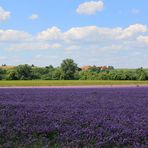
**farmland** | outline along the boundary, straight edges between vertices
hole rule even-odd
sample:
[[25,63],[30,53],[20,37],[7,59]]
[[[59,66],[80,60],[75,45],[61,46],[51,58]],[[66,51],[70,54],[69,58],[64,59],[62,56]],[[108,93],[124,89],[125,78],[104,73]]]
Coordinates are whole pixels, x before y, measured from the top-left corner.
[[148,120],[147,116],[148,96],[148,87],[139,87],[130,87],[98,88],[100,87],[92,88],[17,88],[0,88],[0,147],[30,147],[32,148],[43,147],[98,147],[102,148],[107,147],[146,147],[147,138],[147,132],[146,134]]
[[101,85],[148,85],[148,81],[135,81],[129,80],[131,81],[127,81],[121,80],[123,81],[115,80],[26,80],[28,81],[24,80],[20,80],[14,81],[16,80],[12,81],[14,80],[9,81],[1,80],[0,83],[0,87],[5,87],[22,86],[84,86]]

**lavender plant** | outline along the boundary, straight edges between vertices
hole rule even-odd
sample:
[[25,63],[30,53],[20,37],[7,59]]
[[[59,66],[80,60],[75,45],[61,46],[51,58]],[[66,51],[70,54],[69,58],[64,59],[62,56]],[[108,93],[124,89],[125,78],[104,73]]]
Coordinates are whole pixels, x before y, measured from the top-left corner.
[[148,87],[143,87],[131,88],[126,88],[78,88],[69,89],[71,88],[36,88],[29,89],[25,88],[19,89],[0,89],[0,147],[4,148],[7,147],[36,147],[98,147],[102,148],[111,147],[135,147],[140,148],[147,146],[148,126],[147,127],[148,119],[147,112],[148,114]]

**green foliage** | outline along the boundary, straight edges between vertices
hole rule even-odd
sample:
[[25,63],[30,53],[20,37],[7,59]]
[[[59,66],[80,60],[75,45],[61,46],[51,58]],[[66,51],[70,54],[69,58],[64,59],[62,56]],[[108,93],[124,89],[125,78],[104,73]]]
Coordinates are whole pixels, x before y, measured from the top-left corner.
[[18,80],[17,74],[16,70],[9,70],[7,71],[6,80]]
[[81,68],[77,67],[77,64],[71,59],[67,59],[63,60],[60,66],[61,67],[54,67],[51,65],[44,67],[39,67],[35,66],[32,64],[31,66],[26,64],[25,65],[21,65],[14,67],[10,68],[4,67],[6,68],[0,68],[0,80],[47,80],[148,80],[148,72],[147,68],[146,70],[142,68],[134,69],[114,69],[114,67],[112,66],[108,66],[98,67],[94,65],[95,66],[89,66],[91,67],[87,70],[82,70]]
[[75,75],[75,73],[78,69],[76,62],[75,64],[74,61],[71,59],[66,59],[64,60],[63,60],[61,64],[62,78],[65,80],[73,80]]
[[96,72],[92,72],[88,70],[89,71],[83,71],[79,72],[79,76],[80,80],[99,80],[99,74]]
[[32,67],[26,64],[24,65],[20,65],[16,67],[17,78],[20,80],[28,80],[32,79]]
[[89,68],[90,73],[91,72],[95,72],[98,73],[102,70],[101,69],[100,67],[96,67],[95,65]]
[[138,80],[146,80],[147,79],[147,75],[143,68],[142,67],[136,70],[137,81]]
[[62,80],[63,78],[62,72],[60,68],[59,67],[57,68],[53,71],[52,79],[55,80]]
[[106,72],[101,72],[99,75],[98,79],[101,80],[109,80],[109,74]]
[[52,80],[52,74],[54,70],[54,68],[50,66],[46,66],[45,68],[43,67],[36,67],[32,68],[32,74],[34,78],[32,79],[37,79],[48,80]]
[[1,68],[0,70],[0,80],[2,80],[2,76],[3,72]]
[[5,70],[1,68],[0,69],[0,80],[1,80],[5,78],[6,70]]
[[114,70],[114,67],[112,66],[108,66],[109,71],[110,70]]
[[134,71],[128,70],[111,70],[109,73],[109,79],[112,80],[136,80],[136,75]]

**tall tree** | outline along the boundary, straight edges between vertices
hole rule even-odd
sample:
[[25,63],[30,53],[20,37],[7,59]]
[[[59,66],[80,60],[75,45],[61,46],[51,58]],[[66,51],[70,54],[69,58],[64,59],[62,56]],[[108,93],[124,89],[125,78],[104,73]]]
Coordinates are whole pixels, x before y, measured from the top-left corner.
[[147,75],[143,68],[142,67],[136,70],[137,80],[146,80],[147,79]]
[[77,64],[71,59],[66,59],[64,60],[63,60],[61,64],[62,78],[66,80],[71,80],[75,78],[75,73],[78,69]]
[[32,79],[32,70],[31,66],[30,66],[26,64],[24,65],[20,65],[16,67],[16,70],[18,79],[23,80],[27,80]]

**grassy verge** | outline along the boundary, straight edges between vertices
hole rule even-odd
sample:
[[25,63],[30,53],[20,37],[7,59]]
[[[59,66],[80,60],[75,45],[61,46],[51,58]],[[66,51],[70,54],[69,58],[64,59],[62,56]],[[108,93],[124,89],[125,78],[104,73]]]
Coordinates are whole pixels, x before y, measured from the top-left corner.
[[26,80],[24,81],[0,81],[0,87],[4,87],[21,86],[79,86],[83,85],[81,86],[94,85],[148,85],[148,81],[115,81],[105,80],[107,81],[101,80],[34,80],[30,81],[32,80],[26,81]]

